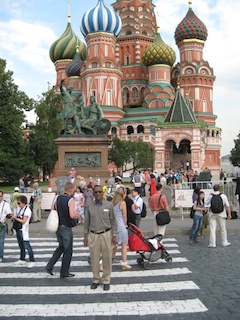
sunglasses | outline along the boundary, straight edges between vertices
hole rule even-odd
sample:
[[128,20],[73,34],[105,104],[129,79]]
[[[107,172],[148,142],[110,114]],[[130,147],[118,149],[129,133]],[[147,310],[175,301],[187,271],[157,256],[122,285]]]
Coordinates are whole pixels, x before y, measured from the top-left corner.
[[20,203],[22,202],[17,202],[18,205],[22,204]]

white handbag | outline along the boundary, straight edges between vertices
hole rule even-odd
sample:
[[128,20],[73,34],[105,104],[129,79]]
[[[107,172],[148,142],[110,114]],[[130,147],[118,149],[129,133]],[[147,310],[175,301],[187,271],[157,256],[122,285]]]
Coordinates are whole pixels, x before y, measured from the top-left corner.
[[59,224],[59,216],[57,210],[53,209],[54,207],[55,201],[56,203],[56,197],[54,203],[52,206],[52,208],[46,221],[46,230],[52,233],[54,233],[58,230]]

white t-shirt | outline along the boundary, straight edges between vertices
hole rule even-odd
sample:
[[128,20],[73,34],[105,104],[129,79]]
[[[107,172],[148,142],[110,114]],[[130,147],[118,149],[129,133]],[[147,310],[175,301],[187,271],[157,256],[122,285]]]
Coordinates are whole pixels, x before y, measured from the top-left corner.
[[142,209],[143,205],[143,200],[140,196],[136,196],[138,197],[133,198],[134,205],[135,203],[138,208],[133,210],[133,211],[137,216],[137,214],[141,214]]
[[11,212],[11,211],[9,203],[4,200],[3,199],[0,203],[0,222],[3,222],[7,215],[12,213]]
[[24,224],[22,224],[22,228],[21,231],[22,229],[23,239],[25,241],[29,241],[29,223],[32,213],[29,207],[27,206],[23,207],[25,208],[20,209],[18,213],[18,217],[22,217],[23,215],[28,217],[28,218]]
[[166,186],[166,178],[165,177],[161,177],[160,179],[160,183],[162,186]]

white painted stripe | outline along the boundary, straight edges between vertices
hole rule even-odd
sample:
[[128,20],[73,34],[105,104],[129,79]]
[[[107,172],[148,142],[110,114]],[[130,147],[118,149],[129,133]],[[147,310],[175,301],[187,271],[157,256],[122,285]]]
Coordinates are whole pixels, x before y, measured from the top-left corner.
[[[30,241],[40,241],[44,240],[45,241],[53,241],[57,243],[56,238],[57,237],[30,237]],[[164,242],[176,242],[177,240],[178,239],[172,238],[164,238]],[[11,238],[7,238],[5,239],[5,243],[14,241],[15,243],[16,241],[16,237],[14,236]],[[83,241],[84,237],[74,237],[74,242],[79,241]]]
[[[116,271],[112,272],[111,277],[112,278],[128,278],[128,277],[132,278],[136,277],[140,278],[145,277],[168,276],[172,276],[188,274],[193,273],[187,268],[186,267],[182,268],[160,269],[154,270],[143,270],[133,271],[135,270],[129,271]],[[54,276],[52,276],[45,272],[44,273],[40,272],[34,273],[25,272],[21,269],[21,273],[0,273],[0,279],[45,279],[49,278],[52,279],[59,278],[59,273],[54,274]],[[92,272],[74,272],[75,276],[74,278],[91,278],[92,276]]]
[[[0,264],[0,268],[7,267],[11,267],[24,268],[27,266],[25,265],[19,265],[15,266],[14,263],[10,262],[12,263],[5,262],[7,263],[2,263]],[[89,266],[88,262],[86,261],[72,261],[71,264],[72,267],[85,266]],[[171,264],[172,263],[178,263],[187,262],[189,261],[185,258],[179,257],[173,257]],[[35,262],[35,266],[38,267],[42,267],[46,266],[46,262]],[[161,263],[168,263],[164,260],[160,259],[155,262],[151,262],[150,264]],[[136,262],[130,260],[129,263],[131,265],[136,265]],[[59,260],[56,264],[56,266],[60,266],[61,264],[61,262]]]
[[[37,258],[50,258],[52,257],[53,249],[51,254],[46,253],[42,253],[38,254],[36,253],[40,251],[38,250],[34,250],[34,257]],[[89,252],[87,252],[75,253],[77,252],[73,253],[73,257],[87,257],[89,256]],[[16,255],[19,255],[19,251],[13,251],[16,253],[15,255],[11,254],[5,254],[4,257],[6,259],[16,259]],[[171,255],[175,254],[179,254],[182,253],[178,250],[168,250],[168,253]],[[135,255],[131,253],[128,254],[128,259],[132,258],[133,259],[138,257],[138,255]],[[121,252],[117,252],[116,255],[117,257],[121,257]],[[44,252],[47,250],[41,250]]]
[[[22,286],[17,287],[13,286],[5,286],[0,287],[0,294],[3,295],[49,295],[61,295],[66,294],[64,295],[72,294],[70,295],[83,294],[94,294],[102,290],[101,286],[98,287],[97,290],[92,291],[89,285],[87,286],[51,286],[53,287],[45,286],[40,286],[36,287],[26,286],[22,287]],[[171,291],[192,290],[196,290],[200,288],[192,281],[176,281],[174,282],[150,283],[124,284],[111,285],[109,292],[112,293],[124,293],[131,292],[137,293],[146,292],[166,292]]]
[[[82,316],[104,316],[109,317],[109,315],[133,315],[178,314],[190,313],[205,312],[208,310],[199,299],[190,299],[186,300],[155,301],[141,301],[127,302],[103,303],[71,304],[37,304],[27,304],[25,301],[24,304],[0,304],[0,310],[3,315],[18,317],[31,317],[35,316],[48,317],[53,317],[76,316],[80,318]],[[102,291],[103,295],[104,291]]]
[[[31,243],[33,248],[36,247],[43,247],[41,246],[48,247],[52,246],[51,247],[55,248],[59,245],[58,244],[57,242],[39,242],[33,243],[30,239],[30,243]],[[164,247],[167,248],[177,248],[178,246],[177,244],[173,243],[164,243]],[[5,243],[5,247],[18,247],[18,243],[16,242],[14,243]],[[84,249],[82,250],[86,250],[85,246],[84,248],[82,242],[79,242],[77,245],[76,241],[73,246],[75,248],[76,246],[80,246]]]

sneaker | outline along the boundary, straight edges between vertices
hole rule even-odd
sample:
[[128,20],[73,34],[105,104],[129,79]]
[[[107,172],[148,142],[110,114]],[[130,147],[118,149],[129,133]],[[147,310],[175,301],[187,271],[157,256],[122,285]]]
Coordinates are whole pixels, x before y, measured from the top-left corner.
[[34,262],[30,262],[27,267],[29,269],[33,268],[35,265],[35,263]]
[[231,243],[229,242],[225,244],[224,243],[223,247],[227,247],[231,245]]
[[122,267],[122,271],[127,271],[132,269],[132,267],[130,265],[126,264],[127,265],[122,265],[121,269]]
[[15,262],[14,261],[14,265],[26,265],[26,261],[24,260],[19,260]]
[[216,248],[216,246],[208,245],[208,248]]

